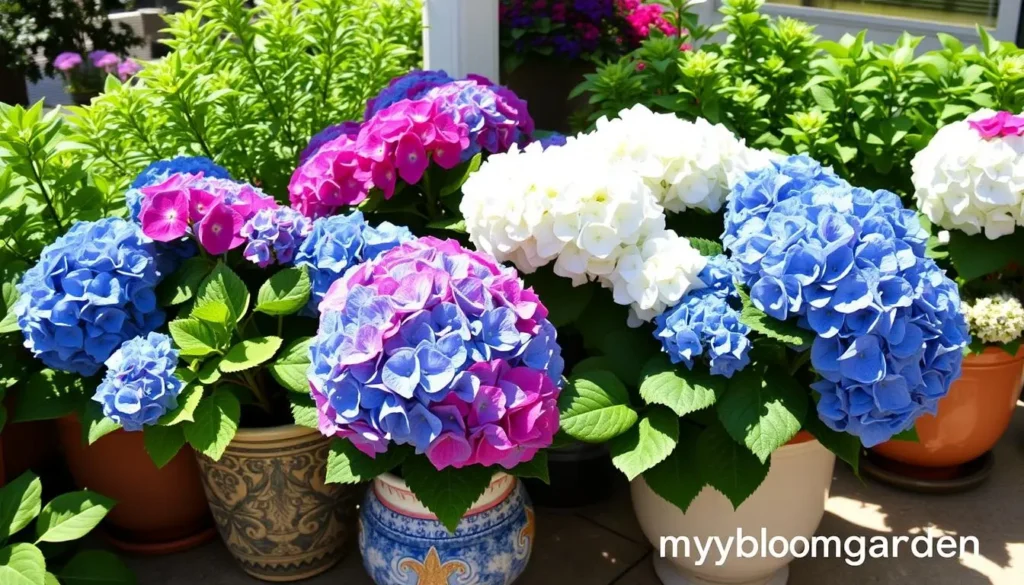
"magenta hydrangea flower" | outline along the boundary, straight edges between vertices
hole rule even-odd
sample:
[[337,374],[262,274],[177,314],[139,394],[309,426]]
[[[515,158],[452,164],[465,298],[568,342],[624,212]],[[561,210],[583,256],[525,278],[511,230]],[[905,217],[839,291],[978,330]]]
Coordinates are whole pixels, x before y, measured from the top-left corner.
[[356,205],[365,200],[371,187],[370,174],[365,161],[358,153],[355,140],[347,134],[342,134],[319,147],[301,164],[295,170],[289,184],[289,196],[292,207],[307,216],[314,218],[332,215],[340,206]]
[[322,302],[319,332],[311,346],[311,364],[308,375],[318,414],[321,433],[346,438],[370,457],[386,451],[391,444],[411,444],[439,469],[477,464],[513,467],[551,444],[558,427],[557,397],[564,364],[554,328],[547,318],[547,310],[532,290],[525,287],[514,269],[502,266],[487,255],[465,249],[455,241],[421,238],[397,247],[353,269],[333,284]]
[[325,128],[311,138],[309,143],[300,155],[299,160],[300,165],[306,161],[323,147],[327,143],[341,136],[347,136],[353,139],[356,137],[361,127],[361,123],[357,122],[347,121],[336,125],[332,125]]
[[90,53],[89,56],[90,60],[94,67],[110,72],[114,72],[121,62],[120,58],[115,54],[107,51],[99,50]]
[[186,235],[194,236],[208,253],[216,255],[225,253],[242,245],[246,241],[241,232],[245,223],[263,209],[273,209],[279,206],[273,199],[250,185],[224,179],[177,173],[161,183],[141,188],[142,202],[140,220],[144,233],[155,241],[162,242],[180,241]]
[[117,68],[118,77],[124,82],[138,73],[143,69],[142,65],[129,57],[119,64]]
[[1006,111],[999,111],[993,116],[989,118],[978,120],[972,120],[968,122],[969,126],[980,134],[986,140],[999,137],[1018,136],[1024,134],[1024,116],[1018,116]]
[[73,52],[62,52],[54,59],[53,64],[54,68],[65,73],[69,72],[82,64],[83,60],[80,54]]

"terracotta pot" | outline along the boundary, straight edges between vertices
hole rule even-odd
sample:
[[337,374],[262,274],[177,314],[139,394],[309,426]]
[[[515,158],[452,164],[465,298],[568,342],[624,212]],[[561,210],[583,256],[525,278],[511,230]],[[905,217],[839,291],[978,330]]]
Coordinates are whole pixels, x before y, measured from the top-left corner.
[[595,71],[595,66],[591,63],[583,61],[565,63],[556,59],[547,59],[531,57],[510,73],[503,75],[503,83],[519,97],[527,102],[529,112],[535,123],[537,129],[566,133],[570,131],[569,120],[571,115],[587,105],[587,96],[581,96],[570,100],[568,96],[576,86],[584,81],[584,75]]
[[472,583],[476,585],[506,585],[514,582],[526,568],[531,554],[535,532],[534,512],[522,483],[508,474],[496,473],[484,493],[474,504],[460,522],[454,534],[450,533],[411,491],[403,480],[389,473],[374,479],[372,490],[368,490],[361,509],[359,543],[365,569],[377,585],[446,585],[450,583]]
[[699,555],[685,556],[683,545],[678,546],[678,555],[673,557],[669,545],[665,559],[660,556],[661,537],[690,537],[691,551],[696,551],[692,538],[702,539],[701,546],[716,535],[724,543],[731,538],[735,540],[739,531],[760,543],[763,529],[767,539],[782,537],[789,542],[798,537],[809,539],[816,531],[822,518],[831,485],[835,456],[806,433],[772,454],[770,472],[757,490],[736,510],[727,498],[711,487],[705,487],[694,500],[685,514],[651,490],[641,476],[631,484],[634,509],[643,531],[655,548],[654,561],[656,574],[665,585],[701,584],[712,583],[785,585],[793,554],[780,558],[769,555],[756,554],[749,556],[751,543],[744,538],[744,556],[738,556],[734,545],[723,565],[718,565],[717,555],[698,565]]
[[328,570],[340,560],[354,528],[358,489],[350,486],[325,483],[326,463],[331,440],[315,430],[294,425],[262,429],[240,429],[220,460],[216,462],[202,455],[197,455],[208,500],[222,538],[230,551],[246,572],[255,577],[269,581],[294,581],[314,576]]
[[83,443],[81,426],[75,416],[57,420],[60,441],[69,468],[78,488],[93,490],[116,500],[117,504],[105,519],[106,533],[114,545],[126,551],[141,554],[168,554],[189,549],[211,540],[215,534],[196,464],[190,448],[186,446],[163,468],[157,468],[144,449],[143,433],[118,430],[103,437],[91,445]]
[[1024,383],[1024,346],[1013,356],[998,348],[988,348],[981,354],[968,356],[964,359],[961,377],[953,383],[948,394],[939,402],[937,416],[923,415],[915,424],[920,442],[890,441],[872,448],[872,452],[894,462],[926,468],[944,468],[951,477],[956,475],[956,467],[979,458],[993,447],[1008,428]]

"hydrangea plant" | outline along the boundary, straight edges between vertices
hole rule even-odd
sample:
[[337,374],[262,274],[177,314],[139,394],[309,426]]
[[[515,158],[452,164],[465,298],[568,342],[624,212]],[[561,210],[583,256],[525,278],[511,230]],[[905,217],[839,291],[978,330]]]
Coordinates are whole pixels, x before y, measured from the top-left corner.
[[[405,480],[425,505],[452,531],[490,482],[495,469],[522,475],[546,474],[546,460],[539,450],[551,445],[558,426],[558,400],[563,364],[554,326],[547,320],[547,309],[532,289],[525,287],[514,269],[500,265],[487,255],[467,250],[453,240],[441,241],[431,237],[412,240],[354,268],[332,286],[322,302],[319,332],[310,345],[312,360],[308,373],[322,434],[338,437],[328,463],[327,480],[355,483],[400,466]],[[457,487],[447,490],[427,489],[438,482]]]
[[748,148],[722,127],[634,108],[559,146],[534,146],[490,158],[467,182],[462,206],[471,240],[479,248],[518,265],[538,287],[567,345],[569,380],[560,397],[561,429],[577,441],[607,443],[614,463],[631,480],[642,476],[657,493],[684,510],[706,485],[718,490],[738,506],[762,483],[772,454],[804,430],[856,468],[861,448],[894,438],[912,438],[915,418],[934,409],[958,374],[968,335],[957,286],[927,254],[930,233],[894,193],[856,188],[806,156],[784,159]]

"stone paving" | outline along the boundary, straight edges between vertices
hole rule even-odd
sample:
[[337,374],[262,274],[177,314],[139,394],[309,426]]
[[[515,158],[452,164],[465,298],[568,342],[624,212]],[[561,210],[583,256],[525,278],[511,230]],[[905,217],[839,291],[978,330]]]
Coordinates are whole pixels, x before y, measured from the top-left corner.
[[[980,543],[979,555],[956,559],[923,560],[912,558],[868,560],[860,567],[849,566],[842,559],[802,559],[792,563],[790,585],[886,585],[927,583],[931,585],[1024,585],[1024,407],[1021,403],[1010,430],[996,448],[996,468],[989,482],[974,492],[950,496],[930,496],[906,494],[854,476],[846,467],[837,466],[827,511],[818,533],[838,536],[913,535],[930,526],[949,534],[976,536]],[[651,550],[633,516],[627,486],[623,483],[615,498],[604,504],[572,511],[538,510],[538,539],[529,568],[519,581],[519,585],[660,585],[651,567]],[[219,541],[192,551],[167,557],[129,559],[142,585],[253,585],[260,582],[243,575]],[[304,583],[311,585],[373,585],[363,572],[357,551],[352,551],[334,570]]]

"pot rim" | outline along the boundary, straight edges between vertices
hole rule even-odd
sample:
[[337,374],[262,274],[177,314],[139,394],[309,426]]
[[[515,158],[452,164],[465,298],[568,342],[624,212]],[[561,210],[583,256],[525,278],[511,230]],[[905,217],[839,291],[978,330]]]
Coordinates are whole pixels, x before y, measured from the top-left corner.
[[[232,442],[259,443],[274,443],[286,440],[301,438],[313,435],[321,435],[319,430],[294,424],[288,424],[271,427],[259,427],[253,428],[239,427]],[[324,436],[325,440],[332,438]]]
[[972,353],[964,356],[963,367],[969,368],[976,367],[983,367],[1000,366],[1014,362],[1024,360],[1024,344],[1021,345],[1015,355],[1011,355],[999,346],[992,344],[985,346],[984,350],[978,354]]
[[[437,516],[424,506],[404,480],[389,472],[385,472],[373,479],[371,488],[379,501],[383,506],[400,515],[427,520],[437,520]],[[484,492],[463,516],[464,518],[479,514],[497,506],[508,499],[519,484],[518,479],[505,472],[496,471]]]
[[[380,481],[396,488],[408,491],[412,491],[404,480],[391,472],[384,472],[374,478],[374,481]],[[505,476],[510,475],[506,472],[502,471],[495,471],[492,476],[489,486],[503,480]]]

